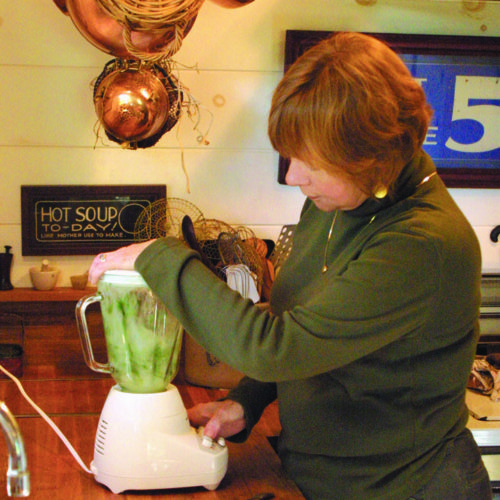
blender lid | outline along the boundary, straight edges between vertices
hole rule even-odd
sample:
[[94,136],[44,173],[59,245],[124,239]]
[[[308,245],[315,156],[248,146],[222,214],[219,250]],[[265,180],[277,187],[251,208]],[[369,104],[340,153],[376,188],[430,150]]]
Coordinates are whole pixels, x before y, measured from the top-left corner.
[[134,285],[148,287],[147,283],[137,271],[129,270],[109,270],[105,271],[100,280],[107,283]]

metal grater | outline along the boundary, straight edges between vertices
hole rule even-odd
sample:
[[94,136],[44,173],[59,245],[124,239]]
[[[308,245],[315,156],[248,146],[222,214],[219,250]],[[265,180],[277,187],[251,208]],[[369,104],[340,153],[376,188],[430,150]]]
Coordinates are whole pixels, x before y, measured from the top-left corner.
[[[500,275],[494,274],[483,274],[481,280],[481,294],[482,296],[480,310],[480,318],[479,318],[482,341],[488,344],[494,343],[497,344],[500,333]],[[493,344],[488,346],[488,352],[493,348]]]
[[280,234],[277,240],[274,248],[269,258],[276,271],[281,266],[288,256],[291,250],[292,244],[293,235],[296,225],[283,225]]
[[486,310],[491,307],[496,308],[500,308],[500,275],[492,274],[484,274],[481,279],[481,294],[482,298],[481,303],[481,308]]

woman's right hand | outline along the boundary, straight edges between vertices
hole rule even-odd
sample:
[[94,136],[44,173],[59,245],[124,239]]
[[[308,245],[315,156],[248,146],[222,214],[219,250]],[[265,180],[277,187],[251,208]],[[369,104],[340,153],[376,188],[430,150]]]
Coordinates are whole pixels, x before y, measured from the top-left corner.
[[89,280],[91,284],[95,285],[103,273],[108,270],[134,270],[135,261],[140,253],[155,240],[149,240],[144,242],[132,244],[111,252],[101,253],[94,258],[89,271]]
[[204,426],[204,435],[215,440],[221,437],[225,438],[235,435],[245,429],[246,425],[244,414],[244,410],[240,403],[228,399],[227,400],[198,404],[188,410],[187,409],[189,420],[194,427]]

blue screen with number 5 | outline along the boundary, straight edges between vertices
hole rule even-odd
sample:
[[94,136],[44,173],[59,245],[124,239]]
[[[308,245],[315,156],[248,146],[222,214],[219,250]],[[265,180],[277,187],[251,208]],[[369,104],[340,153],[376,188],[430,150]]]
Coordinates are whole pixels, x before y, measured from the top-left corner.
[[423,147],[434,160],[437,166],[445,168],[461,167],[470,168],[500,168],[500,62],[497,58],[465,57],[434,55],[415,55],[405,54],[401,56],[415,78],[420,82],[434,111],[434,116]]

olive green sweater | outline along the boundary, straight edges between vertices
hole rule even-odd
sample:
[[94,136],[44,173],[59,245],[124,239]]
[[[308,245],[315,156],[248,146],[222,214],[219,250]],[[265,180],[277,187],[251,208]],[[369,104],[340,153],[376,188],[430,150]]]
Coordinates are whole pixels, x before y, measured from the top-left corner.
[[135,266],[156,293],[183,324],[187,332],[216,357],[248,375],[229,396],[244,404],[249,432],[266,406],[277,394],[282,426],[279,447],[284,468],[309,499],[405,499],[425,484],[441,462],[446,442],[464,429],[468,416],[464,401],[465,389],[477,343],[481,269],[479,245],[472,229],[436,175],[421,183],[436,170],[430,158],[423,152],[402,171],[393,200],[369,200],[356,210],[339,212],[328,248],[328,272],[321,273],[328,233],[334,214],[321,212],[307,199],[294,235],[292,251],[271,289],[271,314],[256,307],[217,279],[202,265],[196,254],[174,238],[161,239],[149,246],[138,258]]

